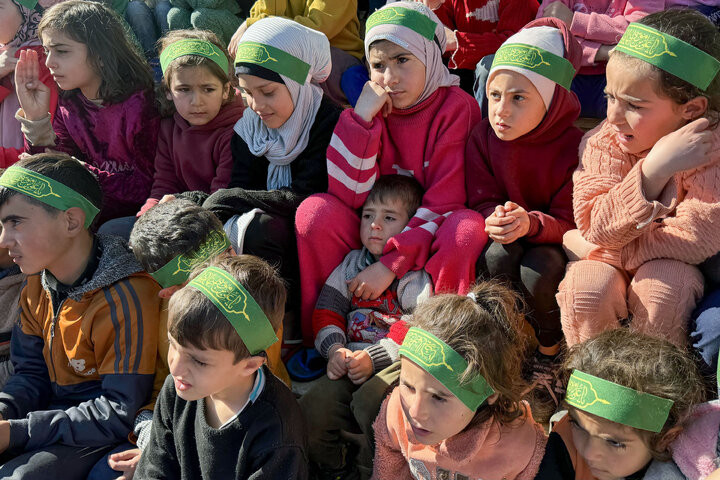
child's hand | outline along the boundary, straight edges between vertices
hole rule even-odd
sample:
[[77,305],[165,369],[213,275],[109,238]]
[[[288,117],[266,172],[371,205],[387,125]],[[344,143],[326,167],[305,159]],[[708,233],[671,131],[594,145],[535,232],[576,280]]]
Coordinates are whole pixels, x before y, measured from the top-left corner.
[[457,37],[454,30],[445,27],[446,43],[445,52],[454,52],[457,48]]
[[228,52],[233,59],[235,58],[238,46],[242,37],[248,28],[246,20],[240,26],[232,36],[230,41],[228,45]]
[[585,259],[587,258],[591,251],[598,247],[596,245],[587,241],[578,229],[574,229],[566,232],[563,236],[562,246],[567,256],[569,261],[575,261]]
[[508,201],[503,205],[498,205],[492,215],[485,220],[485,231],[493,241],[503,244],[508,244],[526,235],[529,229],[530,225],[529,215],[525,209],[513,202]]
[[347,364],[346,359],[353,354],[349,349],[336,345],[330,348],[328,355],[327,376],[332,380],[337,380],[348,373]]
[[395,274],[379,261],[364,269],[355,277],[347,282],[350,293],[365,300],[375,300],[388,288],[395,278]]
[[380,110],[386,118],[392,111],[392,101],[385,89],[378,84],[372,81],[367,81],[364,86],[362,91],[354,108],[355,113],[367,122],[370,123]]
[[136,468],[141,456],[141,450],[137,448],[109,455],[108,463],[111,468],[116,471],[123,472],[123,475],[117,478],[116,480],[132,480]]
[[572,10],[560,1],[555,1],[546,6],[543,12],[543,17],[553,17],[558,19],[562,21],[570,28],[573,18],[574,14]]
[[366,351],[362,350],[351,353],[346,360],[347,363],[348,377],[354,384],[358,385],[364,383],[372,375],[373,371],[372,359]]
[[9,445],[10,437],[10,425],[8,421],[4,420],[0,420],[0,453],[1,453],[8,449]]
[[677,173],[701,167],[712,162],[710,152],[712,145],[712,131],[708,130],[709,122],[707,118],[700,118],[666,135],[656,142],[647,156],[642,166],[643,182],[643,191],[647,200],[652,201],[656,200],[671,177]]
[[14,71],[16,67],[18,60],[15,56],[15,52],[17,51],[17,48],[9,48],[0,52],[0,79],[3,78]]
[[15,80],[17,96],[25,118],[32,121],[43,119],[49,114],[50,102],[50,89],[39,80],[39,65],[37,52],[33,50],[22,50],[15,69]]
[[161,200],[157,203],[160,204],[175,200],[176,198],[174,195],[170,194],[166,194],[160,199]]

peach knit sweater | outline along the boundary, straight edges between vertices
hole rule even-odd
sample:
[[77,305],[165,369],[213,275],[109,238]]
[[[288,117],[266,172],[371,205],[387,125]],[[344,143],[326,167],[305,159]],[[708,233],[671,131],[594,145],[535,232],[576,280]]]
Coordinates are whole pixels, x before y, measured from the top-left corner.
[[720,250],[720,128],[714,132],[712,155],[716,161],[711,165],[677,174],[668,184],[657,201],[647,201],[642,191],[641,165],[647,152],[634,156],[622,152],[612,128],[606,121],[585,136],[580,146],[581,162],[574,176],[573,206],[576,224],[585,239],[598,246],[586,259],[569,264],[566,276],[559,288],[558,298],[565,335],[570,345],[584,340],[606,329],[618,326],[619,320],[631,315],[633,328],[661,335],[679,344],[684,344],[687,319],[703,291],[703,279],[695,266]]

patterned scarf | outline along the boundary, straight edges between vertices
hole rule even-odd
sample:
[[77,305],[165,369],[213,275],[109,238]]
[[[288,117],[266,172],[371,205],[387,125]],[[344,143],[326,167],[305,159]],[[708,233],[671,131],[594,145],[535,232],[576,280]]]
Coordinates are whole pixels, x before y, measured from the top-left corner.
[[2,47],[12,47],[17,48],[25,45],[37,40],[37,30],[42,14],[36,9],[30,9],[20,3],[16,0],[12,0],[19,10],[23,19],[22,23],[15,36],[9,43]]

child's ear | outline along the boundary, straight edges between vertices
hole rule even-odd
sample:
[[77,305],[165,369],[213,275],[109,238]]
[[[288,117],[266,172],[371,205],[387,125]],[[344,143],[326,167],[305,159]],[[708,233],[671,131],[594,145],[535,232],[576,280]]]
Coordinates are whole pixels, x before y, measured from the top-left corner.
[[161,289],[158,293],[158,297],[166,299],[170,299],[172,295],[180,289],[182,288],[182,285],[176,285]]
[[86,231],[84,225],[86,216],[85,212],[79,207],[71,207],[63,213],[65,217],[67,224],[68,234],[73,237],[79,235],[82,231]]
[[223,97],[222,95],[223,102],[227,101],[229,98],[230,87],[231,88],[232,88],[230,82],[226,82],[224,86]]
[[254,355],[244,359],[240,362],[242,366],[243,375],[248,376],[252,374],[262,367],[262,366],[266,361],[266,357],[263,355]]
[[169,89],[165,91],[166,98],[168,101],[172,101],[173,100],[171,92],[170,93]]
[[678,425],[671,428],[658,440],[657,445],[657,450],[662,451],[666,451],[671,443],[679,436],[683,429],[684,428]]
[[702,96],[698,96],[691,99],[679,107],[682,109],[681,113],[684,119],[691,121],[695,120],[703,116],[707,110],[708,106],[708,101],[707,97]]
[[492,405],[498,400],[499,396],[499,394],[498,393],[494,393],[488,397],[486,401],[488,405]]

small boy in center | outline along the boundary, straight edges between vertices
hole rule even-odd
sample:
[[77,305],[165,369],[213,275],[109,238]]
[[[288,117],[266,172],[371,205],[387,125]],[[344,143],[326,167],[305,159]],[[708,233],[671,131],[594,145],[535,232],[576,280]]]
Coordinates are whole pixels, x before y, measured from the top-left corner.
[[[309,453],[311,461],[321,470],[332,472],[355,468],[345,460],[344,447],[339,430],[361,430],[369,440],[372,434],[371,424],[379,411],[385,391],[391,382],[399,376],[399,370],[389,370],[379,377],[375,376],[398,359],[398,350],[406,328],[390,329],[405,315],[411,313],[417,304],[433,294],[433,286],[429,274],[423,270],[411,271],[396,280],[376,300],[365,300],[349,291],[348,283],[367,267],[378,261],[390,239],[404,230],[422,202],[423,190],[416,178],[402,175],[383,175],[376,181],[363,206],[360,227],[360,237],[364,248],[351,251],[329,277],[321,291],[312,319],[316,350],[328,360],[327,374],[301,399],[300,403],[309,425]],[[372,454],[367,465],[357,465],[362,474],[370,472]],[[361,463],[365,452],[359,452],[357,461]],[[341,415],[337,408],[345,410]]]
[[271,266],[256,256],[220,257],[193,271],[188,284],[171,297],[168,314],[168,361],[170,373],[160,393],[154,414],[150,441],[138,465],[137,478],[230,479],[268,478],[277,479],[307,479],[305,424],[293,393],[263,366],[266,361],[265,350],[277,341],[276,333],[284,314],[286,291],[283,281]]

